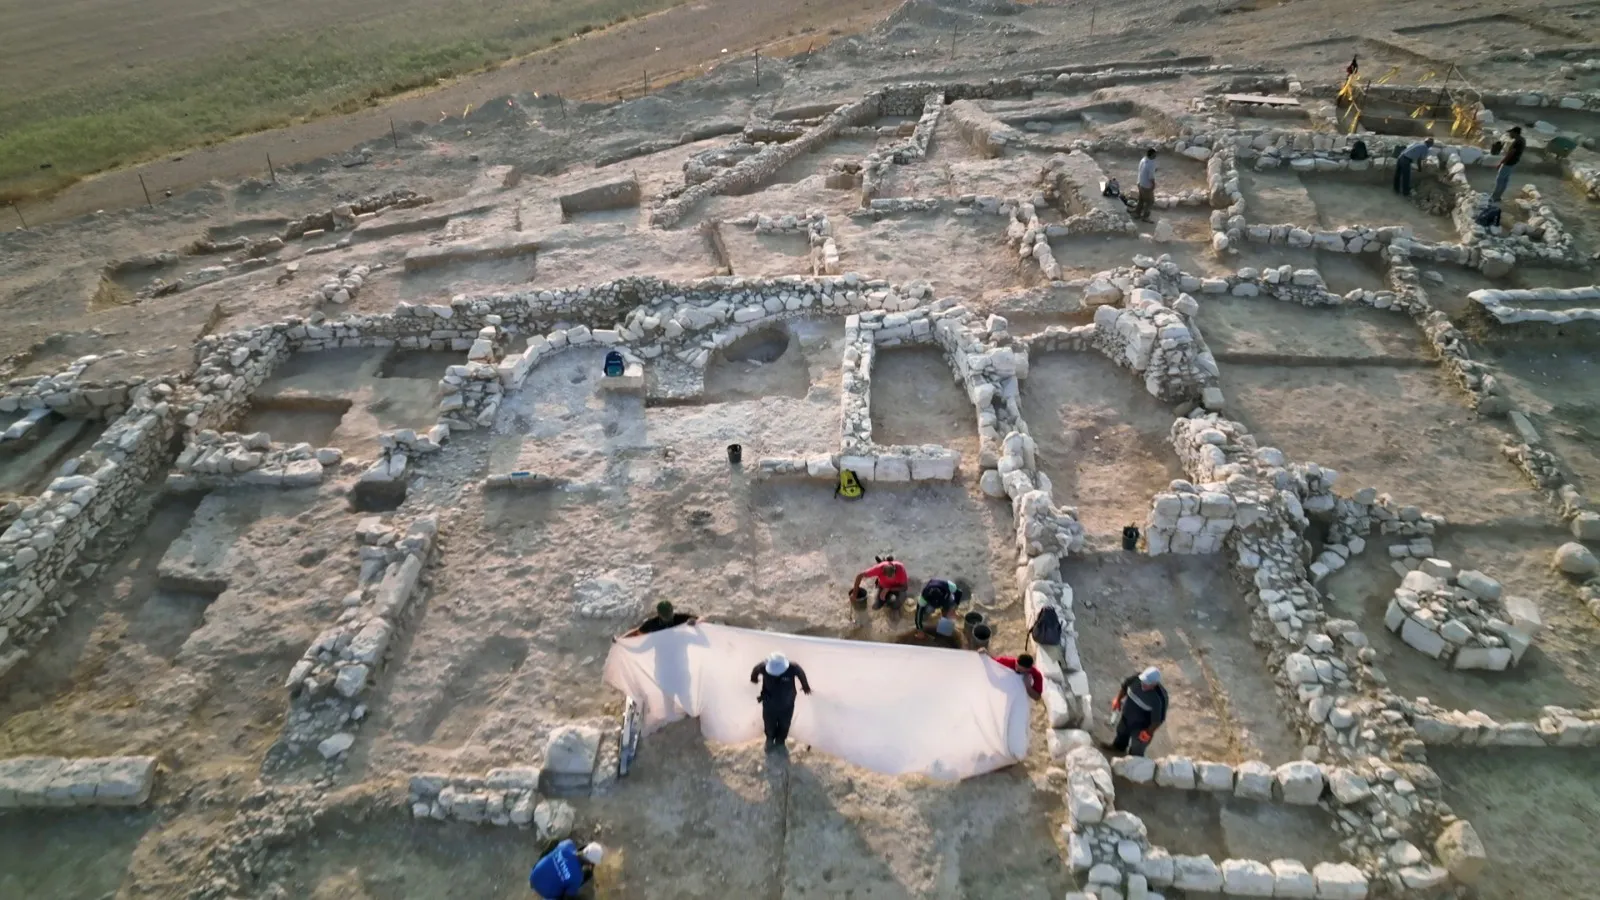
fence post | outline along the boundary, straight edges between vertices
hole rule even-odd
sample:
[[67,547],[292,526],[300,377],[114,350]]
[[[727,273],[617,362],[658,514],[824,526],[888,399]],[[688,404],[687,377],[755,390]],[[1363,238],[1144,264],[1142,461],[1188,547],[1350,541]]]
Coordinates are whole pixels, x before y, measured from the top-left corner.
[[147,203],[147,205],[153,208],[153,203],[150,196],[142,174],[138,174],[138,178],[145,196]]
[[391,127],[391,136],[394,148],[398,150],[398,141],[397,134],[392,117],[388,120]]
[[24,229],[29,228],[24,217],[16,203],[13,200],[10,204],[12,208],[18,217]]
[[760,75],[760,63],[759,48],[754,50],[755,78],[755,86],[759,89],[761,80]]
[[267,164],[269,168],[269,173],[272,183],[277,184],[276,180],[275,169],[270,158],[270,152],[266,156]]

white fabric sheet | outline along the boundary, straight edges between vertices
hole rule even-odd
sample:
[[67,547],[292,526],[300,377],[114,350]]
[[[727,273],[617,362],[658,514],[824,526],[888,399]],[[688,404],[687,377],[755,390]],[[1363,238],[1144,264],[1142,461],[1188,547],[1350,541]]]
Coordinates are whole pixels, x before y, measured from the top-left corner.
[[789,737],[872,771],[890,775],[918,773],[941,779],[960,779],[998,769],[1024,758],[1028,747],[1030,705],[1020,676],[976,652],[798,636],[704,624],[678,627],[615,642],[607,660],[603,679],[641,705],[646,734],[685,716],[699,717],[703,735],[716,742],[737,743],[762,738],[761,705],[757,702],[758,686],[749,683],[750,670],[776,650],[807,673],[814,693],[799,695]]

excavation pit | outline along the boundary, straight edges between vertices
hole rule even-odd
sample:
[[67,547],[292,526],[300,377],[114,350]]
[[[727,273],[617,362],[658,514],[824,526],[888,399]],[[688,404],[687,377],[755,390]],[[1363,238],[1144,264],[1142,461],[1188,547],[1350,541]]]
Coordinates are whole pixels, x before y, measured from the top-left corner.
[[1341,363],[1411,367],[1427,367],[1437,364],[1425,349],[1423,336],[1409,317],[1399,313],[1357,306],[1313,307],[1273,299],[1202,296],[1198,316],[1201,331],[1219,364],[1332,365]]
[[1217,864],[1227,859],[1259,860],[1296,859],[1309,869],[1320,862],[1336,862],[1343,859],[1332,822],[1321,808],[1238,799],[1226,793],[1197,790],[1181,790],[1145,785],[1135,785],[1119,780],[1116,785],[1116,808],[1139,816],[1148,830],[1151,845],[1164,847],[1173,855],[1209,855]]
[[1348,494],[1368,485],[1393,495],[1401,504],[1414,504],[1456,522],[1473,523],[1545,515],[1545,501],[1499,451],[1507,436],[1500,428],[1472,414],[1459,390],[1438,370],[1370,366],[1346,367],[1234,365],[1223,367],[1222,382],[1232,413],[1247,425],[1260,446],[1278,447],[1293,460],[1329,466],[1339,472],[1338,492]]
[[292,445],[304,442],[316,447],[329,446],[344,417],[351,407],[351,401],[316,398],[279,398],[254,401],[236,429],[242,433],[266,432],[277,444]]
[[1390,687],[1403,697],[1425,697],[1444,709],[1480,710],[1499,721],[1532,721],[1544,704],[1584,710],[1600,704],[1600,678],[1586,661],[1588,651],[1600,637],[1600,626],[1574,596],[1570,586],[1550,568],[1552,550],[1570,538],[1553,519],[1541,523],[1514,522],[1495,527],[1457,528],[1448,526],[1431,537],[1436,555],[1462,570],[1477,570],[1503,583],[1503,596],[1526,599],[1536,606],[1544,624],[1518,665],[1505,671],[1456,671],[1412,648],[1384,626],[1385,611],[1401,578],[1392,568],[1387,550],[1392,540],[1373,534],[1365,553],[1325,581],[1331,614],[1356,620],[1379,654],[1377,664],[1387,675]]
[[1097,353],[1050,352],[1032,357],[1028,377],[1022,384],[1022,412],[1037,443],[1036,455],[1040,470],[1050,478],[1057,504],[1075,507],[1088,535],[1098,544],[1117,546],[1122,528],[1130,523],[1142,525],[1149,513],[1151,496],[1166,489],[1172,480],[1186,477],[1168,439],[1174,419],[1171,409],[1149,394],[1140,375],[1121,368]]
[[[1246,217],[1252,224],[1291,224],[1310,229],[1336,230],[1348,226],[1384,226],[1409,225],[1418,239],[1431,242],[1454,243],[1461,239],[1449,217],[1428,214],[1412,201],[1393,192],[1391,170],[1373,170],[1357,173],[1324,173],[1300,174],[1284,168],[1263,170],[1241,169],[1240,184],[1246,203]],[[1445,190],[1444,184],[1426,173],[1414,173],[1413,191]]]
[[873,361],[871,407],[873,441],[880,445],[908,445],[935,444],[959,450],[971,462],[977,449],[975,413],[972,403],[955,382],[942,352],[932,345],[878,350]]
[[1230,763],[1261,759],[1273,765],[1299,758],[1303,744],[1289,726],[1263,656],[1249,638],[1251,616],[1224,560],[1217,556],[1141,556],[1117,550],[1070,557],[1062,566],[1063,577],[1073,588],[1079,651],[1096,704],[1094,736],[1107,742],[1115,735],[1107,722],[1109,705],[1124,679],[1155,665],[1171,697],[1166,725],[1157,731],[1148,756],[1178,755]]

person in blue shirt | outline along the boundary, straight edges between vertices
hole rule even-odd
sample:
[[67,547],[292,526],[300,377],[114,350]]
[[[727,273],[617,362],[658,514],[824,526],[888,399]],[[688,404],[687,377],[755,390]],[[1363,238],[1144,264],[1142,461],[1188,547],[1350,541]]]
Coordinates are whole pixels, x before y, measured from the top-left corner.
[[600,863],[604,852],[602,844],[591,842],[579,852],[574,841],[568,839],[560,842],[533,867],[529,878],[530,888],[544,900],[559,900],[563,898],[576,898],[593,877],[594,867]]
[[1393,186],[1395,192],[1407,197],[1411,194],[1412,182],[1411,174],[1413,166],[1420,166],[1433,150],[1434,141],[1431,137],[1411,144],[1397,157]]

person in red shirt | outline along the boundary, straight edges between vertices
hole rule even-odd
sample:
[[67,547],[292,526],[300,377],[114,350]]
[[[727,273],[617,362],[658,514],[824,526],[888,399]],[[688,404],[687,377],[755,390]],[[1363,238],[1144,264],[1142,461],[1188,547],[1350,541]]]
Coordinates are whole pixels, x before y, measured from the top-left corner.
[[897,609],[902,605],[909,583],[909,577],[906,567],[891,556],[887,556],[877,561],[875,565],[857,574],[850,590],[850,596],[853,600],[860,595],[862,583],[869,578],[875,580],[876,596],[871,608],[878,609],[887,604]]
[[1044,683],[1042,672],[1034,666],[1034,658],[1028,654],[1021,654],[1016,657],[1003,656],[991,657],[995,662],[1016,672],[1022,677],[1028,697],[1036,701],[1041,699]]

